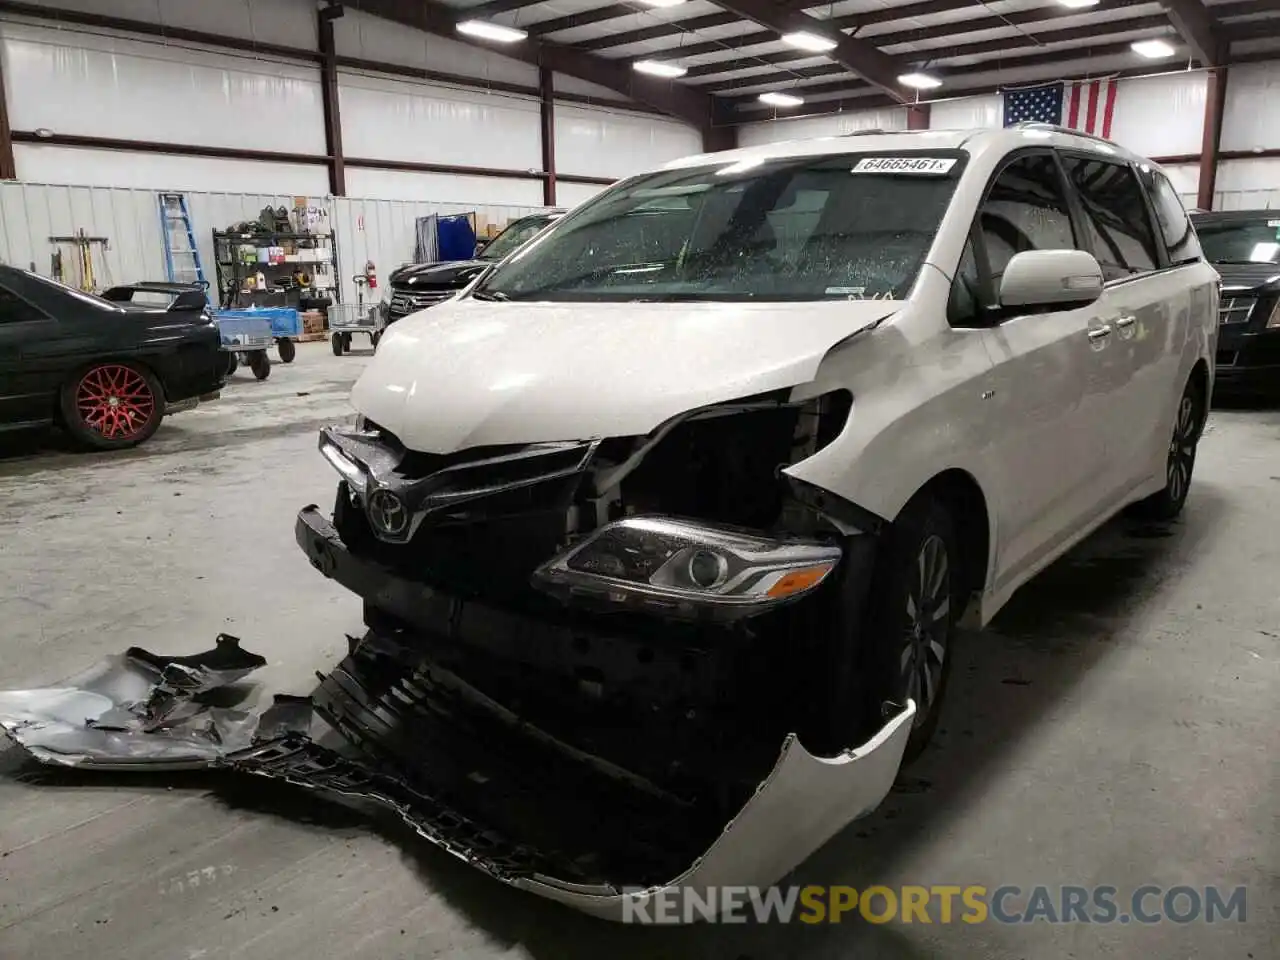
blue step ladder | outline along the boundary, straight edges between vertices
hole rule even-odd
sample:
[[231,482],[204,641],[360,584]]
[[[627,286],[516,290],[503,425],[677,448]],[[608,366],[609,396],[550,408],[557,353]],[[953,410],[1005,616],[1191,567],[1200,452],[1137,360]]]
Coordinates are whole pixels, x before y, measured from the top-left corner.
[[160,193],[159,198],[163,239],[168,282],[176,283],[199,283],[207,287],[205,275],[184,195],[179,193]]

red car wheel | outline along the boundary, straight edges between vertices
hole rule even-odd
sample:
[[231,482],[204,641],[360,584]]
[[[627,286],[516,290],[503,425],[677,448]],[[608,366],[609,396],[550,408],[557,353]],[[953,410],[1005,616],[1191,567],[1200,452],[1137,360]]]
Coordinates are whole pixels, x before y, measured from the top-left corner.
[[66,424],[81,442],[100,449],[127,447],[142,442],[155,432],[163,415],[163,396],[153,376],[145,369],[129,363],[111,362],[90,366],[64,390],[63,407]]

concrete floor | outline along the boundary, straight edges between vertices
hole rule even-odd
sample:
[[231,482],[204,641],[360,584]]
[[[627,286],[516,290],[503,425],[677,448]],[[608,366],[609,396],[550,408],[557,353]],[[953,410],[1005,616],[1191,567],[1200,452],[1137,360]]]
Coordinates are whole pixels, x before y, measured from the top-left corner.
[[[73,775],[39,769],[14,748],[0,748],[0,958],[210,960],[296,956],[358,958],[500,957],[913,958],[1276,957],[1280,882],[1280,412],[1235,410],[1214,412],[1185,518],[1163,534],[1116,521],[1025,589],[987,632],[964,637],[937,746],[905,774],[881,810],[840,835],[797,871],[797,884],[1112,884],[1125,893],[1143,884],[1248,886],[1247,923],[1074,926],[867,925],[640,929],[596,922],[494,883],[400,830],[290,790],[205,777]],[[265,690],[307,692],[315,670],[331,668],[360,624],[359,602],[313,572],[293,544],[292,516],[303,503],[330,503],[335,479],[315,450],[315,427],[348,414],[345,393],[366,359],[334,356],[317,343],[259,384],[241,372],[216,403],[172,418],[143,449],[120,455],[75,456],[46,437],[7,438],[0,452],[0,620],[5,626],[0,687],[46,685],[131,644],[177,653],[206,649],[218,631],[233,632],[271,661],[259,675]]]

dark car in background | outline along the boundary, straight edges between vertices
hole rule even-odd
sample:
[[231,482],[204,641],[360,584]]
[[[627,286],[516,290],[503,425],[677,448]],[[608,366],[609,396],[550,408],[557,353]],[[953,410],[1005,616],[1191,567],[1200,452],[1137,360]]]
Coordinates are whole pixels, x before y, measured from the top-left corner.
[[150,290],[162,301],[153,307],[135,299],[129,288],[115,288],[112,300],[72,288],[27,271],[0,265],[0,431],[59,423],[82,445],[97,449],[130,448],[152,436],[167,412],[202,399],[211,399],[223,384],[225,369],[218,330],[210,318],[202,292]]
[[1280,395],[1280,211],[1244,210],[1196,213],[1192,215],[1205,258],[1212,263],[1222,277],[1219,336],[1216,355],[1216,392]]
[[475,259],[421,264],[407,264],[393,271],[389,278],[389,298],[386,303],[387,323],[393,322],[409,314],[444,301],[466,286],[484,270],[509,255],[564,214],[560,213],[546,213],[527,216],[514,220],[490,242],[479,250]]

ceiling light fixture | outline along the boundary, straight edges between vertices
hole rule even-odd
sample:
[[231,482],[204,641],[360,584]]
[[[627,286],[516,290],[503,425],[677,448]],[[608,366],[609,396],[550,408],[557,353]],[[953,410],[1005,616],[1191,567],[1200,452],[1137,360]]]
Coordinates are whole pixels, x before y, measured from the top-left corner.
[[687,1],[685,0],[639,0],[647,6],[657,8],[666,8],[678,6]]
[[677,78],[683,76],[687,73],[687,68],[673,64],[649,60],[641,60],[633,63],[633,69],[641,73],[663,78]]
[[1158,59],[1170,57],[1175,53],[1174,48],[1164,40],[1156,39],[1136,41],[1131,44],[1131,48],[1134,52],[1147,59]]
[[781,40],[789,45],[802,50],[818,53],[830,51],[837,46],[837,41],[830,38],[806,31],[796,31],[781,35]]
[[477,20],[460,21],[456,26],[456,30],[460,33],[470,36],[502,43],[512,43],[521,41],[527,38],[528,32],[520,29]]
[[1058,0],[1059,4],[1069,9],[1082,9],[1097,6],[1100,0]]
[[805,101],[801,97],[790,94],[778,92],[767,92],[759,95],[758,100],[763,103],[774,106],[781,107],[788,107],[801,105]]
[[942,81],[936,77],[922,72],[913,72],[898,76],[898,81],[906,86],[921,90],[931,90],[942,86]]

